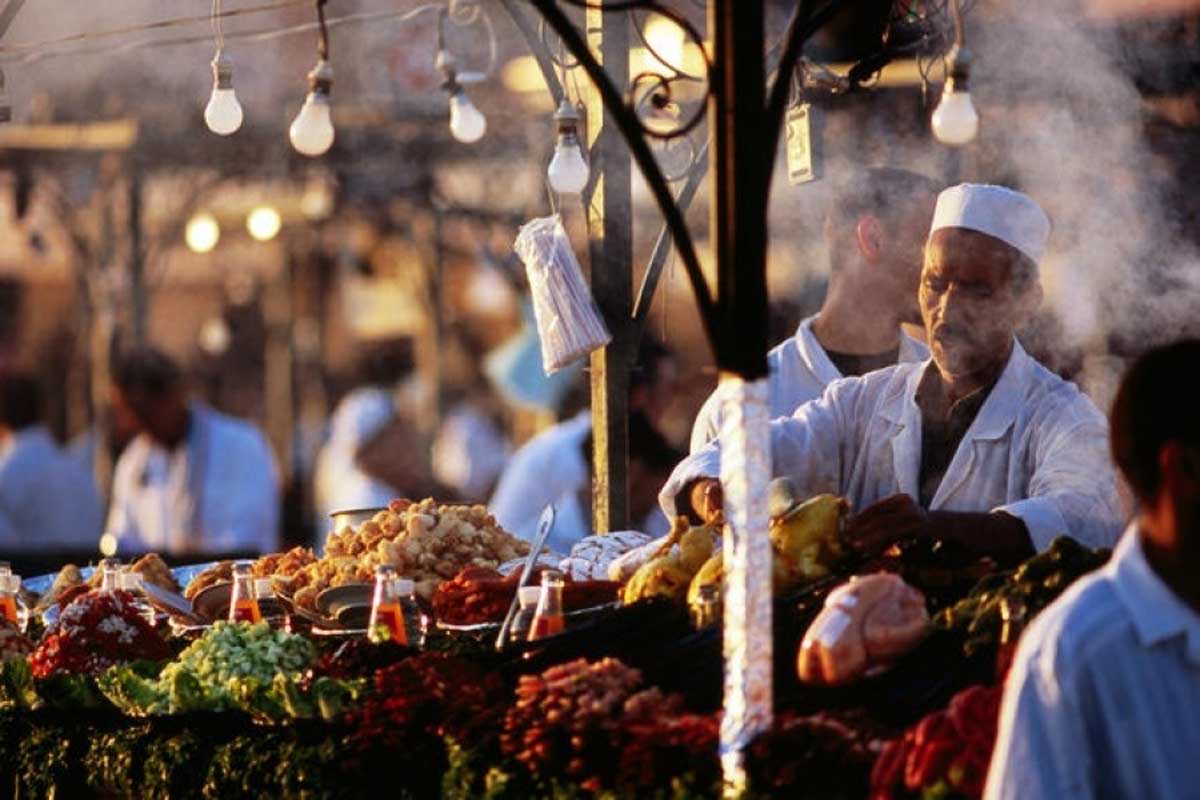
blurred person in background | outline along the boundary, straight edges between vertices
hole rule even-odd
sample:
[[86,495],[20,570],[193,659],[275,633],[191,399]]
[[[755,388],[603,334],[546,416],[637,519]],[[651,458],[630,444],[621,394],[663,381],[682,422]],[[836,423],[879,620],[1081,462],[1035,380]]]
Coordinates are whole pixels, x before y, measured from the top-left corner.
[[367,345],[357,368],[358,376],[355,387],[342,397],[330,418],[329,435],[316,457],[313,490],[318,544],[323,542],[329,528],[329,515],[336,511],[385,507],[393,498],[406,497],[418,500],[428,496],[447,501],[455,499],[454,493],[434,480],[428,461],[428,445],[423,443],[408,411],[419,391],[410,385],[405,392],[402,386],[413,370],[412,342],[406,338],[377,342]]
[[272,552],[279,548],[279,475],[269,444],[259,429],[249,422],[221,414],[189,398],[181,373],[173,361],[159,351],[146,347],[133,349],[117,357],[112,372],[112,413],[139,431],[115,464],[111,506],[105,533],[122,553],[153,551],[172,555]]
[[[901,362],[920,362],[929,356],[927,347],[901,331],[901,324],[921,324],[917,294],[926,237],[939,189],[932,179],[906,170],[879,167],[858,171],[837,185],[822,229],[830,260],[830,278],[822,307],[817,314],[803,320],[794,335],[769,352],[768,408],[771,418],[787,416],[808,401],[819,397],[827,384],[845,376],[856,376]],[[690,450],[695,453],[720,433],[720,398],[715,391],[703,405],[693,425]]]
[[92,550],[97,549],[103,517],[102,506],[91,475],[60,449],[41,419],[41,394],[35,381],[29,377],[13,374],[0,378],[0,552]]
[[1105,567],[1075,584],[1033,622],[1022,635],[1005,688],[997,740],[984,797],[989,798],[1180,798],[1200,796],[1200,626],[1200,421],[1192,394],[1181,388],[1180,377],[1200,373],[1200,340],[1191,339],[1151,351],[1137,361],[1123,379],[1111,411],[1111,448],[1114,461],[1137,499],[1140,509]]
[[[574,416],[538,434],[516,452],[502,474],[488,507],[503,527],[521,538],[533,539],[543,506],[553,503],[562,505],[552,538],[561,542],[579,533],[581,537],[591,532],[590,518],[582,516],[591,503],[579,504],[580,491],[591,492],[591,463],[585,443],[592,436],[591,410],[585,409]],[[661,441],[657,426],[675,393],[677,367],[673,353],[656,343],[646,339],[639,351],[637,365],[631,374],[629,396],[629,421],[630,461],[634,460],[634,449],[644,446],[634,438],[650,438],[643,433],[648,430]],[[635,516],[631,494],[630,523],[641,532],[657,536],[669,530],[668,522],[653,507]],[[630,465],[630,492],[643,486],[633,487],[634,468]],[[566,522],[573,516],[582,521]],[[645,445],[653,450],[656,442]],[[566,510],[574,502],[574,510]]]

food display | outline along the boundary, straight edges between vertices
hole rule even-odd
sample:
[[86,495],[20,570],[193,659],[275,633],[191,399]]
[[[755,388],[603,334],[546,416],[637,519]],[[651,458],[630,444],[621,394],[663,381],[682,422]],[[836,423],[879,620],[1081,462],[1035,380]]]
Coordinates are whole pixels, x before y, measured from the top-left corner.
[[1106,549],[1090,550],[1072,539],[1059,536],[1046,551],[1036,555],[1013,570],[997,572],[981,580],[966,598],[939,613],[934,619],[935,626],[943,630],[955,632],[965,637],[964,653],[968,656],[993,650],[999,643],[1003,625],[1003,607],[1006,601],[1013,607],[1019,608],[1026,621],[1054,601],[1073,581],[1105,564],[1111,553]]
[[[437,620],[454,625],[470,625],[501,621],[511,605],[520,575],[517,571],[504,576],[495,570],[474,566],[463,569],[452,579],[441,584],[434,593],[431,603]],[[571,611],[600,605],[615,600],[620,585],[609,581],[578,581],[566,576],[562,597],[564,611]],[[538,585],[542,569],[535,569],[531,575],[527,585]]]
[[871,798],[881,800],[907,796],[907,792],[941,797],[951,795],[972,798],[981,798],[997,733],[1002,686],[976,686],[961,691],[952,698],[946,709],[928,715],[898,738],[891,741],[876,761],[871,776]]
[[277,676],[296,678],[315,661],[315,648],[304,637],[273,629],[264,622],[249,624],[217,622],[162,669],[156,680],[139,682],[135,674],[118,672],[108,677],[121,684],[119,688],[142,714],[156,714],[195,710],[215,711],[232,707],[237,693],[272,685]]
[[821,685],[837,685],[852,682],[869,670],[884,667],[917,646],[927,633],[929,620],[924,597],[896,575],[883,573],[867,576],[856,576],[827,595],[824,607],[808,628],[798,653],[798,673],[803,682]]
[[77,598],[62,611],[55,623],[48,628],[30,658],[30,664],[35,677],[45,677],[56,674],[98,674],[116,664],[142,659],[159,660],[169,656],[169,646],[146,620],[131,594],[124,591],[107,591],[93,590]]
[[6,621],[0,619],[0,662],[23,659],[33,652],[33,643],[15,627]]
[[351,583],[373,582],[375,567],[384,564],[394,566],[400,576],[414,580],[417,594],[428,601],[440,583],[451,578],[467,565],[494,568],[504,562],[528,554],[529,544],[504,531],[482,505],[441,505],[429,498],[415,503],[408,500],[393,500],[389,507],[355,529],[347,527],[331,533],[327,539],[324,556],[299,569],[291,576],[276,575],[275,585],[298,605],[315,611],[317,595],[326,588]]
[[686,517],[677,517],[673,523],[671,533],[651,558],[634,572],[623,589],[622,600],[627,604],[658,595],[682,602],[686,597],[693,578],[712,557],[717,531],[708,527],[690,527]]
[[[266,555],[252,562],[252,573],[255,578],[266,577],[277,578],[283,581],[289,580],[303,568],[316,562],[317,558],[310,548],[296,547],[286,552]],[[193,600],[201,591],[212,586],[232,581],[234,562],[226,560],[218,562],[195,576],[188,584],[183,593],[188,600]]]
[[[565,612],[586,608],[562,634],[517,651],[496,649],[494,631],[475,627],[500,621],[510,606],[520,574],[499,569],[529,549],[498,528],[482,508],[399,501],[364,524],[332,535],[324,558],[302,547],[254,560],[252,571],[298,605],[337,585],[315,605],[332,607],[338,593],[368,590],[375,564],[387,563],[425,583],[436,624],[406,645],[378,644],[359,632],[275,623],[153,626],[140,599],[123,591],[91,591],[76,568],[63,568],[53,588],[59,599],[82,591],[39,639],[0,625],[0,783],[28,796],[364,796],[381,770],[396,776],[396,792],[428,797],[718,797],[722,790],[718,743],[721,721],[722,629],[695,621],[681,601],[723,581],[719,531],[677,520],[669,536],[643,547],[625,582],[566,578],[562,595]],[[989,657],[1003,627],[1011,635],[1070,584],[1108,556],[1065,540],[1006,573],[977,559],[955,574],[953,555],[935,546],[900,548],[867,566],[842,553],[838,540],[847,505],[830,494],[800,501],[777,489],[770,528],[775,581],[775,720],[745,750],[750,796],[815,796],[833,798],[979,796],[994,739],[1002,659]],[[228,582],[233,563],[223,561],[197,573],[184,592],[203,599]],[[160,585],[165,567],[157,557],[138,561],[146,580]],[[580,565],[581,575],[602,574],[625,556],[602,567]],[[592,550],[611,555],[639,539]]]

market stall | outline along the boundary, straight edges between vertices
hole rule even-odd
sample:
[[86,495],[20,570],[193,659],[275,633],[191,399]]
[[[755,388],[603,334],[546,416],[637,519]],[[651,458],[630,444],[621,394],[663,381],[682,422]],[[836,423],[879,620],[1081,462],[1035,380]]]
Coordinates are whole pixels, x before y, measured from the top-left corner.
[[[606,569],[615,580],[574,579],[540,565],[526,580],[531,587],[558,585],[560,634],[525,624],[496,644],[501,621],[516,596],[521,571],[497,571],[511,555],[534,565],[529,546],[506,535],[481,508],[397,501],[373,518],[331,534],[324,557],[302,550],[260,558],[243,571],[228,563],[167,569],[155,555],[91,572],[67,566],[56,576],[4,583],[13,589],[14,622],[5,622],[0,680],[0,782],[18,796],[363,796],[376,789],[413,797],[717,796],[722,792],[718,741],[722,686],[720,532],[680,522],[667,540],[612,558]],[[979,796],[995,731],[1000,683],[1018,630],[1079,577],[1108,557],[1061,538],[1049,550],[1008,571],[942,546],[902,545],[866,562],[838,544],[845,503],[828,496],[772,509],[775,722],[746,750],[750,796],[862,797]],[[382,584],[400,582],[400,629],[384,624]],[[229,622],[248,595],[261,622]],[[555,611],[523,601],[536,620]],[[419,579],[369,578],[389,569]],[[548,589],[532,592],[544,607]]]

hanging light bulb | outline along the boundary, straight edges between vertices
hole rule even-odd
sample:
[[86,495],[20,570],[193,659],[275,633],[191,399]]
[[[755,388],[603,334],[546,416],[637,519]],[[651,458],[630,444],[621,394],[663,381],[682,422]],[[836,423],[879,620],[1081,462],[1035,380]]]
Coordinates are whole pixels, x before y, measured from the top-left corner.
[[292,145],[300,153],[310,156],[319,156],[328,151],[334,141],[335,133],[331,119],[330,100],[333,73],[328,61],[322,58],[308,75],[310,89],[303,106],[291,125],[289,131],[289,137]]
[[239,129],[243,121],[243,110],[237,99],[232,82],[233,69],[231,60],[219,51],[212,61],[214,80],[213,89],[204,113],[205,122],[211,131],[220,135],[230,135]]
[[564,98],[554,116],[558,129],[558,137],[554,155],[547,169],[547,175],[551,188],[556,192],[562,194],[578,194],[586,187],[589,177],[589,167],[583,155],[578,136],[579,114],[568,100]]
[[486,118],[473,104],[463,90],[459,88],[457,92],[450,97],[449,106],[450,112],[449,125],[452,136],[458,141],[465,144],[471,144],[480,140],[486,132]]
[[200,212],[193,216],[187,223],[185,227],[185,241],[189,249],[196,253],[202,254],[210,252],[214,249],[220,238],[220,229],[217,219],[209,212]]
[[941,99],[931,118],[932,131],[939,142],[952,146],[962,146],[974,140],[978,132],[979,118],[971,98],[968,86],[971,60],[970,52],[956,44],[949,56],[948,76],[944,85]]

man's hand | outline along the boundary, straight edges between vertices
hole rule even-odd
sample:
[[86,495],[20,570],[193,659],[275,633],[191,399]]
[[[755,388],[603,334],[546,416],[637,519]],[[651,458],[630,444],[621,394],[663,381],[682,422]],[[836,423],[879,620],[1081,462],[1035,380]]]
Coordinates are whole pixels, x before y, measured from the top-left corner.
[[693,522],[697,522],[705,525],[719,525],[723,523],[723,493],[721,485],[718,480],[707,478],[702,478],[690,483],[685,490],[684,499],[687,505],[679,510],[691,517]]
[[881,500],[865,509],[849,520],[844,538],[853,549],[866,556],[876,556],[897,541],[919,537],[928,533],[929,521],[927,512],[918,506],[911,496],[904,494],[895,494]]

